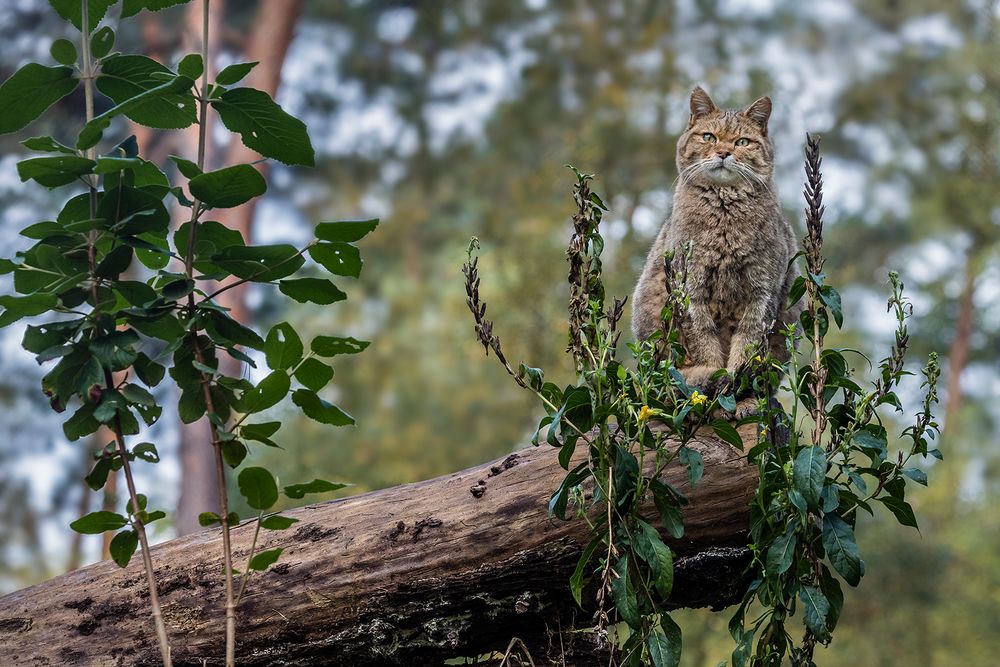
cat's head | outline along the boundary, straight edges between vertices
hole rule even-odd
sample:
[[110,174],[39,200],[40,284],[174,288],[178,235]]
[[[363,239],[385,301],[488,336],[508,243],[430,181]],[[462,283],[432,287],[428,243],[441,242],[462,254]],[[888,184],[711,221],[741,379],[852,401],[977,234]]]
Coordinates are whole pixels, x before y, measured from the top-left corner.
[[744,109],[719,109],[701,87],[696,87],[691,94],[690,103],[691,114],[688,127],[678,140],[677,164],[681,180],[719,186],[736,186],[741,184],[753,188],[757,187],[766,188],[773,172],[773,146],[768,136],[768,123],[772,106],[770,97],[762,97]]

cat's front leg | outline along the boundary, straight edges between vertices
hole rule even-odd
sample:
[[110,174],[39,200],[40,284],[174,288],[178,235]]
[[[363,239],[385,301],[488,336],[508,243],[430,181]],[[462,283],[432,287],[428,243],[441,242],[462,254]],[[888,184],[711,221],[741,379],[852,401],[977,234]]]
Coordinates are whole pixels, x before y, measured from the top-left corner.
[[685,366],[680,370],[689,386],[706,387],[711,375],[724,366],[726,360],[724,355],[717,325],[706,308],[693,302],[688,312],[684,335],[684,342],[686,350]]
[[748,358],[748,354],[760,345],[773,319],[772,313],[775,309],[764,299],[756,299],[748,306],[736,328],[731,339],[728,359],[726,365],[727,369],[734,374],[745,364]]

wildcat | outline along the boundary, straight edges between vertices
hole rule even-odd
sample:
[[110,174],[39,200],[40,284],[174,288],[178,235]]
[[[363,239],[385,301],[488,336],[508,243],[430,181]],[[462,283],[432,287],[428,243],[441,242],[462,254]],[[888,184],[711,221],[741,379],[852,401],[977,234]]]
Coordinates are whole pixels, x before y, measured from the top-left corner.
[[[691,93],[689,124],[678,140],[676,155],[679,176],[671,216],[663,225],[648,256],[633,297],[633,332],[640,341],[657,330],[666,295],[663,276],[663,255],[672,249],[677,256],[688,241],[693,242],[693,255],[689,263],[686,288],[690,296],[690,308],[678,327],[687,353],[682,373],[689,385],[704,387],[713,373],[723,367],[734,374],[746,361],[747,348],[763,340],[766,333],[771,355],[782,361],[789,358],[781,332],[787,323],[796,322],[801,308],[786,309],[787,296],[798,271],[788,266],[798,247],[792,229],[782,216],[773,181],[773,146],[767,132],[772,105],[769,97],[760,98],[744,110],[719,109],[700,86]],[[745,416],[752,408],[744,400],[736,417]]]

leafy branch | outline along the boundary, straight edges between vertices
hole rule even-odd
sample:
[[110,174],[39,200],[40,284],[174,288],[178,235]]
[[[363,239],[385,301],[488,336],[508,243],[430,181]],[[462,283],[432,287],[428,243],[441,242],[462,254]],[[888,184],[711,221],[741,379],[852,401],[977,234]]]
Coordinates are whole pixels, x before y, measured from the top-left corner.
[[[733,667],[778,665],[789,656],[795,665],[810,665],[816,645],[829,643],[845,600],[837,576],[855,587],[863,571],[854,532],[857,508],[872,512],[872,502],[882,503],[902,524],[916,526],[912,510],[903,497],[906,479],[926,485],[926,473],[908,464],[913,456],[941,456],[928,446],[938,430],[932,413],[940,370],[934,353],[923,370],[925,397],[913,424],[901,433],[912,444],[890,459],[887,430],[877,409],[886,404],[903,411],[894,390],[902,378],[910,309],[897,274],[891,272],[889,310],[897,317],[896,339],[870,390],[863,389],[841,350],[824,346],[831,322],[843,326],[842,298],[823,273],[823,187],[818,137],[806,138],[806,236],[801,254],[804,272],[790,287],[789,307],[806,298],[800,321],[783,329],[790,358],[783,364],[767,355],[767,345],[711,398],[688,386],[679,371],[686,357],[679,330],[690,302],[686,289],[688,259],[698,249],[686,244],[682,252],[663,257],[665,300],[659,329],[646,340],[629,345],[635,370],[616,360],[624,299],[606,309],[600,257],[604,245],[599,226],[606,207],[590,187],[592,176],[575,170],[573,233],[567,252],[570,288],[568,352],[573,356],[577,382],[563,388],[545,380],[542,370],[509,363],[479,293],[478,238],[471,241],[464,270],[468,303],[479,342],[494,355],[516,383],[538,395],[546,412],[532,440],[558,448],[558,460],[568,473],[549,501],[550,513],[564,520],[573,516],[588,523],[592,535],[570,580],[571,593],[582,607],[585,581],[594,580],[595,630],[618,653],[620,665],[677,666],[681,656],[682,636],[666,609],[673,583],[673,553],[667,543],[684,535],[680,509],[688,500],[659,476],[668,465],[684,465],[692,486],[700,480],[705,465],[698,451],[688,446],[698,429],[709,425],[720,439],[743,451],[743,441],[733,425],[722,418],[736,409],[732,388],[753,390],[760,410],[744,421],[759,423],[757,442],[747,452],[748,461],[758,469],[760,481],[751,510],[751,549],[755,575],[729,626],[736,645],[732,658]],[[799,611],[806,629],[800,642],[793,641],[785,624]],[[607,628],[617,620],[630,629],[625,639],[612,639]],[[810,344],[807,364],[801,366],[794,352],[803,338]],[[657,511],[660,526],[649,523],[640,510],[650,501]],[[773,396],[780,386],[788,394],[790,416]],[[751,621],[746,616],[753,600],[764,610]],[[580,440],[586,444],[586,458],[573,458]],[[810,429],[800,426],[799,408],[809,415]]]
[[[80,49],[67,40],[55,40],[50,52],[58,67],[28,63],[0,85],[0,133],[19,130],[82,84],[85,123],[70,147],[50,137],[33,137],[22,142],[26,148],[45,154],[18,162],[19,177],[51,189],[84,182],[86,193],[68,197],[56,219],[31,225],[22,232],[36,243],[10,260],[0,260],[0,271],[13,274],[15,295],[0,296],[0,327],[27,317],[40,319],[27,327],[23,344],[47,370],[41,385],[55,411],[75,410],[63,423],[67,439],[77,440],[107,425],[115,441],[100,451],[85,481],[97,492],[121,469],[131,495],[125,516],[106,510],[79,517],[70,527],[85,534],[118,531],[111,541],[111,557],[124,568],[137,550],[141,551],[163,665],[172,662],[145,526],[167,515],[147,508],[147,498],[135,488],[132,463],[159,463],[156,445],[144,441],[130,447],[127,440],[158,421],[164,412],[152,392],[168,374],[181,392],[175,413],[184,424],[208,419],[221,503],[216,512],[201,513],[202,525],[220,525],[223,535],[226,624],[225,663],[236,664],[236,606],[249,585],[251,572],[264,571],[280,557],[279,549],[256,552],[259,530],[285,530],[295,522],[271,511],[281,496],[296,501],[308,494],[334,492],[345,485],[319,479],[278,489],[274,475],[259,466],[242,467],[237,476],[239,491],[257,514],[253,547],[236,593],[230,528],[241,521],[228,507],[226,468],[240,468],[254,446],[275,447],[279,422],[249,420],[290,397],[307,417],[335,427],[354,424],[352,416],[320,395],[333,376],[330,358],[363,351],[369,343],[352,338],[321,335],[306,344],[288,323],[275,324],[264,336],[237,320],[215,299],[226,291],[248,283],[270,284],[298,302],[328,305],[347,299],[344,292],[317,271],[357,279],[363,266],[356,243],[376,228],[379,220],[320,222],[305,247],[248,245],[239,232],[203,218],[209,210],[237,206],[266,193],[267,183],[251,163],[204,171],[209,109],[252,150],[288,165],[312,166],[315,155],[304,124],[286,113],[264,92],[237,85],[256,63],[237,63],[222,70],[211,83],[207,0],[202,3],[202,48],[170,68],[144,56],[114,53],[115,30],[100,25],[113,2],[85,0],[72,13],[63,2],[53,6],[81,32]],[[197,161],[170,156],[183,182],[143,158],[135,136],[111,138],[121,117],[156,129],[182,129],[198,123]],[[269,371],[256,383],[243,378],[242,365],[258,366],[250,350],[262,352]],[[185,222],[172,231],[166,198],[191,211]],[[164,4],[135,0],[122,9],[123,20],[143,9],[156,11]],[[95,117],[95,98],[99,93],[111,101],[111,109]],[[227,374],[221,353],[236,362],[237,373]]]

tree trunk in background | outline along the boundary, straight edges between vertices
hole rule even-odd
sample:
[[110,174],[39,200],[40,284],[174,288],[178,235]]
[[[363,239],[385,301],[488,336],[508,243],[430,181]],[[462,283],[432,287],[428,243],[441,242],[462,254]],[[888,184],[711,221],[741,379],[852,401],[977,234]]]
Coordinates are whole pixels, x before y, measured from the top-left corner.
[[[262,0],[241,59],[260,63],[240,85],[260,89],[275,97],[280,84],[281,71],[302,6],[301,0]],[[181,493],[175,521],[178,534],[182,535],[201,530],[198,520],[199,513],[218,507],[218,495],[214,473],[214,461],[207,421],[201,420],[197,423],[183,426],[180,435]],[[249,243],[252,239],[252,226],[256,200],[240,207],[214,211],[210,217],[240,232]],[[222,154],[223,150],[206,152],[208,169],[258,160],[260,156],[233,137],[221,160],[214,160],[214,154]],[[202,7],[199,1],[188,6],[185,23],[185,52],[197,52],[200,48],[202,25]],[[220,304],[229,309],[236,320],[248,324],[252,323],[245,305],[245,289],[235,288],[218,297]],[[223,24],[223,2],[217,0],[211,4],[210,38],[215,45],[221,44],[220,29]],[[193,160],[197,153],[197,126],[184,132],[183,156]],[[224,373],[240,376],[240,367],[229,356],[223,355],[220,360]],[[268,164],[262,163],[256,166],[266,176]]]
[[[184,535],[204,529],[198,523],[199,513],[213,511],[219,506],[219,495],[215,480],[215,463],[209,426],[205,419],[191,424],[181,424],[179,431],[180,484],[178,505],[175,517],[175,528],[178,535]],[[202,19],[202,1],[189,4],[186,10],[182,45],[185,53],[197,53],[201,51]],[[199,137],[198,126],[194,125],[175,135],[179,144],[174,148],[179,155],[193,161],[197,159]],[[220,33],[225,5],[224,0],[216,0],[210,4],[209,31],[211,43],[215,43]],[[175,210],[175,228],[190,216],[189,210],[179,206]],[[206,160],[210,160],[213,154],[211,138],[213,134],[209,125]],[[210,76],[216,71],[210,54],[210,62],[204,65],[209,68]]]
[[[524,449],[499,460],[447,476],[285,512],[300,521],[286,531],[262,531],[257,550],[285,549],[278,563],[252,578],[238,612],[237,657],[240,665],[341,665],[345,666],[440,665],[446,659],[504,649],[514,636],[524,641],[537,665],[595,666],[596,641],[592,631],[594,588],[584,589],[585,610],[574,605],[568,582],[590,533],[586,520],[561,521],[547,515],[548,497],[566,476],[552,447]],[[158,664],[155,636],[150,632],[141,563],[135,558],[125,570],[106,561],[0,598],[0,664]],[[739,600],[753,574],[747,570],[751,555],[746,546],[750,506],[758,483],[757,471],[740,452],[717,438],[709,427],[690,443],[705,458],[704,478],[690,488],[685,467],[674,461],[661,474],[691,501],[683,510],[685,533],[681,540],[666,539],[676,554],[674,584],[668,607],[723,607]],[[175,665],[221,664],[224,597],[220,583],[222,565],[218,528],[153,547],[152,554]],[[243,568],[255,528],[250,521],[232,529],[237,568]],[[756,442],[756,425],[740,428],[745,448]],[[583,462],[589,451],[579,446],[570,466]],[[644,515],[658,516],[651,504]]]
[[959,297],[959,309],[955,332],[948,356],[948,365],[949,371],[942,441],[947,436],[954,437],[958,426],[957,415],[962,401],[961,377],[967,365],[974,326],[975,309],[974,304],[976,282],[981,269],[977,244],[974,242],[967,252],[962,290]]
[[[259,61],[257,65],[240,85],[255,88],[276,97],[281,82],[281,71],[302,7],[302,0],[261,0],[253,29],[249,36],[243,57],[247,61]],[[258,198],[238,207],[218,210],[212,217],[229,228],[239,230],[248,243],[252,242],[253,222]],[[244,285],[227,291],[219,297],[220,304],[230,309],[232,317],[242,323],[250,323],[250,313],[246,311]],[[261,155],[247,148],[238,138],[233,137],[226,152],[224,165],[255,162]],[[255,166],[267,178],[268,162],[261,162]],[[233,364],[226,372],[231,373],[237,365],[229,356],[223,356],[223,362]]]

